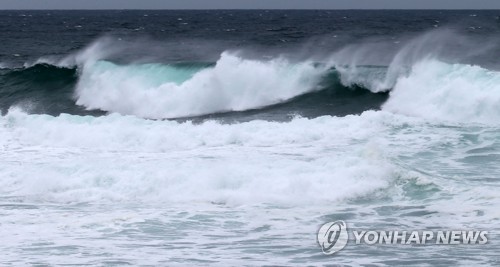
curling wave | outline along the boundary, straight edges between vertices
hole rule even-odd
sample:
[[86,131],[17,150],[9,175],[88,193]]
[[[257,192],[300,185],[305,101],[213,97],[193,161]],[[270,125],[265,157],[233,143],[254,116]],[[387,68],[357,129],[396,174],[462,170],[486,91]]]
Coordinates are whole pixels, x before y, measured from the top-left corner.
[[32,66],[19,68],[10,68],[0,69],[0,110],[5,112],[12,106],[20,106],[25,110],[31,113],[44,113],[53,115],[57,115],[61,113],[84,114],[79,111],[85,111],[81,108],[76,107],[72,98],[74,87],[78,79],[77,68],[69,68],[46,64],[37,64]]
[[424,60],[414,65],[409,75],[399,78],[390,94],[388,101],[384,104],[383,109],[392,112],[435,120],[468,123],[478,123],[497,124],[500,120],[500,73],[477,66],[462,64],[449,64],[435,60]]
[[259,108],[283,102],[300,95],[320,89],[318,85],[323,75],[327,72],[327,68],[316,65],[312,62],[304,62],[293,64],[284,59],[276,59],[268,61],[248,60],[226,52],[222,54],[215,66],[201,69],[197,67],[176,68],[166,65],[134,65],[120,66],[107,62],[98,61],[84,65],[81,77],[76,90],[77,104],[84,106],[89,109],[97,109],[142,117],[155,119],[184,117],[231,111],[240,111]]
[[276,118],[295,114],[311,117],[326,115],[338,115],[359,114],[366,110],[381,109],[395,113],[441,121],[497,124],[500,116],[500,73],[475,65],[447,63],[436,59],[424,58],[407,66],[396,60],[388,66],[364,65],[340,65],[333,63],[319,63],[311,61],[292,62],[284,58],[265,60],[245,59],[233,53],[224,52],[216,63],[120,64],[91,57],[79,56],[79,66],[64,64],[55,65],[39,63],[21,68],[0,68],[0,109],[5,113],[11,106],[20,106],[29,113],[56,115],[63,113],[78,115],[97,115],[111,113],[156,119],[202,116],[227,116],[219,113],[230,112],[239,116],[243,113],[258,113],[256,118]]
[[[119,64],[104,60],[89,60],[78,66],[51,62],[56,65],[45,63],[28,64],[24,67],[0,70],[0,82],[2,86],[0,102],[0,108],[4,113],[13,106],[20,107],[28,113],[58,115],[65,113],[76,115],[103,115],[107,113],[116,113],[129,114],[147,118],[175,118],[199,115],[203,118],[233,118],[239,121],[243,121],[257,117],[273,120],[288,120],[295,115],[314,117],[325,115],[341,115],[358,114],[371,109],[379,109],[388,94],[375,94],[355,84],[343,85],[340,72],[324,64],[309,62],[294,64],[285,60],[263,61],[247,60],[231,55],[222,67],[219,62],[211,63],[181,63],[161,64],[157,63],[141,64]],[[234,60],[241,65],[236,64],[232,71]],[[93,108],[81,103],[89,103]]]

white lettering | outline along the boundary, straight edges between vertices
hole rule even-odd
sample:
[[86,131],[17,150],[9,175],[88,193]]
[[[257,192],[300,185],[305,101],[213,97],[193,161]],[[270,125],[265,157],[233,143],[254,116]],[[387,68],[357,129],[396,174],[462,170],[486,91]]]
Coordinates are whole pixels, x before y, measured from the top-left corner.
[[433,236],[434,238],[434,233],[431,231],[423,231],[422,234],[423,235],[422,240],[422,244],[426,244],[426,241],[432,240]]
[[460,236],[462,232],[460,231],[452,231],[451,233],[451,237],[449,245],[450,244],[454,244],[452,245],[460,244]]
[[406,234],[407,232],[405,231],[401,232],[401,235],[397,235],[400,233],[397,231],[395,231],[393,235],[393,243],[396,244],[398,243],[398,239],[400,239],[401,242],[399,243],[404,244],[406,243]]
[[379,242],[381,244],[383,243],[387,244],[391,244],[393,233],[392,231],[383,231],[380,233]]
[[479,232],[469,231],[463,231],[462,234],[463,244],[474,244],[476,243],[479,236]]
[[353,231],[356,241],[356,244],[360,244],[361,243],[361,239],[364,235],[367,232],[365,231]]
[[420,240],[419,233],[417,231],[413,231],[410,236],[407,242],[405,243],[407,244],[411,244],[412,242],[416,244],[420,244]]
[[479,237],[480,235],[480,241],[477,243],[482,245],[485,244],[486,244],[488,240],[487,236],[488,232],[486,231],[481,231]]
[[450,232],[449,231],[443,232],[444,231],[439,231],[437,234],[436,244],[449,244],[450,234]]
[[[369,245],[373,245],[373,244],[377,243],[379,236],[380,235],[376,232],[374,231],[370,231],[366,233],[364,237],[364,242]],[[372,240],[371,238],[370,240],[370,236],[373,236]]]

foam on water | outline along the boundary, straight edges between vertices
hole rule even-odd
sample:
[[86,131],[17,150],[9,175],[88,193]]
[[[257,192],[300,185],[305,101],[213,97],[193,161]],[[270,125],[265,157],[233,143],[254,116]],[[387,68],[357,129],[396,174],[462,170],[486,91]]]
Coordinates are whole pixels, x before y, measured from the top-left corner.
[[[2,168],[9,178],[1,180],[3,196],[34,196],[52,201],[93,201],[103,199],[110,199],[142,201],[200,201],[247,204],[265,203],[302,204],[334,201],[356,197],[386,186],[398,176],[396,169],[383,159],[383,153],[375,146],[355,145],[359,141],[367,138],[377,131],[377,125],[354,116],[343,119],[324,117],[311,120],[298,118],[289,123],[283,123],[260,121],[231,125],[208,122],[198,125],[165,121],[150,121],[117,115],[99,118],[70,116],[65,115],[58,117],[28,115],[18,111],[12,111],[2,119],[1,142],[6,149],[3,157]],[[44,151],[42,157],[37,156],[40,151]],[[29,162],[20,166],[17,162]]]
[[[77,104],[82,105],[90,109],[97,109],[148,118],[166,118],[183,117],[228,111],[239,111],[257,108],[282,102],[311,91],[318,89],[317,84],[326,70],[316,66],[311,62],[304,62],[293,64],[282,58],[265,61],[244,59],[234,54],[224,52],[214,67],[199,71],[189,78],[178,79],[178,73],[166,75],[162,75],[167,67],[158,67],[147,73],[139,71],[148,67],[131,65],[124,67],[119,67],[108,64],[104,66],[100,63],[91,62],[84,64],[80,80],[76,90]],[[160,84],[152,84],[150,79],[164,81]],[[150,77],[157,74],[160,76]]]
[[386,80],[387,74],[387,67],[381,66],[358,66],[355,65],[351,66],[336,66],[336,70],[340,73],[340,80],[342,84],[348,87],[359,86],[371,91],[375,93],[387,91],[391,89],[391,86],[387,84]]
[[410,75],[399,78],[387,101],[383,107],[384,110],[409,115],[421,117],[434,120],[467,123],[489,123],[498,124],[500,117],[500,73],[476,66],[460,64],[449,64],[434,60],[425,60],[413,65]]
[[[450,229],[467,227],[496,230],[492,223],[498,214],[497,207],[500,201],[496,195],[497,187],[487,175],[500,174],[495,160],[495,151],[500,151],[500,139],[495,128],[472,127],[460,128],[455,125],[430,124],[422,120],[381,111],[340,118],[326,116],[313,119],[298,118],[284,123],[257,120],[246,123],[226,124],[210,121],[200,124],[145,120],[132,116],[113,115],[98,117],[31,115],[12,108],[8,114],[0,118],[0,167],[2,174],[0,181],[0,205],[4,205],[2,217],[5,224],[0,230],[4,240],[18,244],[15,251],[9,247],[4,248],[5,263],[16,262],[20,255],[31,257],[34,262],[49,264],[60,262],[83,264],[104,259],[123,264],[208,263],[232,263],[259,262],[265,249],[271,263],[279,265],[290,263],[290,253],[304,255],[293,257],[294,262],[324,262],[314,241],[317,226],[329,220],[346,219],[352,225],[367,229],[375,225],[380,228],[424,229],[429,225]],[[349,246],[337,260],[348,265],[358,263],[359,247]],[[450,260],[438,255],[449,255],[450,246],[414,248],[421,253],[438,253],[434,260]],[[407,247],[396,246],[386,248],[393,253],[408,253]],[[181,255],[197,252],[200,246],[206,248],[192,260],[187,260]],[[486,263],[491,256],[484,253],[473,259]],[[475,157],[492,158],[489,164],[474,161]],[[475,171],[479,167],[488,168],[488,173],[483,175]],[[376,247],[367,247],[362,253],[376,253]],[[169,249],[168,258],[158,257],[164,249]],[[109,252],[105,255],[96,253],[95,246]],[[67,259],[67,254],[86,256]],[[467,247],[468,253],[482,247]],[[450,201],[467,204],[450,206]],[[248,258],[240,259],[243,250]],[[287,240],[287,248],[283,248],[283,240]]]
[[[34,201],[63,202],[89,202],[106,203],[110,201],[157,203],[224,203],[234,205],[255,205],[259,204],[296,205],[322,204],[364,198],[379,190],[386,190],[403,181],[414,179],[430,182],[443,190],[456,181],[450,177],[467,173],[478,179],[489,179],[473,171],[479,163],[473,160],[478,157],[494,159],[498,143],[494,128],[490,129],[486,139],[471,138],[484,128],[471,127],[457,131],[453,125],[443,126],[429,124],[420,120],[384,112],[366,112],[359,116],[349,116],[341,118],[327,116],[314,119],[297,118],[287,123],[257,121],[235,124],[221,124],[212,120],[200,124],[144,120],[136,117],[115,115],[100,117],[29,115],[21,111],[13,109],[0,119],[0,145],[3,150],[0,166],[5,177],[0,182],[2,196],[27,198]],[[463,192],[471,192],[466,182],[457,180]],[[490,174],[498,171],[496,167],[483,161],[482,166],[489,168]],[[393,193],[386,191],[384,197],[398,197]]]
[[[7,70],[1,70],[2,99],[0,133],[0,265],[131,265],[136,266],[193,265],[294,265],[404,266],[413,265],[452,266],[499,266],[499,215],[500,140],[498,120],[498,72],[492,71],[498,51],[498,24],[492,11],[479,16],[492,21],[489,26],[477,21],[464,21],[469,11],[340,12],[306,11],[237,12],[233,11],[193,12],[143,12],[62,12],[50,19],[36,12],[22,23],[8,12],[3,17],[11,37],[2,42],[2,61]],[[320,224],[344,219],[352,230],[488,230],[490,242],[483,246],[457,245],[452,246],[350,245],[332,258],[323,256],[314,238]],[[314,110],[310,119],[297,117],[285,122],[276,122],[276,113],[291,115],[287,104],[257,111],[250,122],[230,124],[197,117],[203,123],[151,120],[143,118],[169,118],[254,109],[288,101],[300,110]],[[338,85],[341,90],[392,91],[390,98],[381,111],[365,111],[380,106],[352,94],[336,91]],[[460,21],[469,29],[463,34],[446,29],[446,22]],[[66,55],[109,30],[118,38],[99,38],[85,49]],[[221,20],[234,22],[237,30],[226,36],[227,25],[219,28]],[[344,117],[317,116],[321,114],[355,114]],[[88,22],[78,31],[65,31],[83,23]],[[217,62],[202,66],[185,62]],[[186,25],[170,24],[181,17]],[[142,34],[153,36],[156,40],[141,39]],[[220,52],[237,47],[241,52]],[[83,117],[76,114],[91,114],[102,117]],[[55,39],[46,33],[62,33]],[[329,27],[332,23],[349,27]],[[228,118],[214,114],[211,118]],[[309,39],[312,45],[301,45]]]

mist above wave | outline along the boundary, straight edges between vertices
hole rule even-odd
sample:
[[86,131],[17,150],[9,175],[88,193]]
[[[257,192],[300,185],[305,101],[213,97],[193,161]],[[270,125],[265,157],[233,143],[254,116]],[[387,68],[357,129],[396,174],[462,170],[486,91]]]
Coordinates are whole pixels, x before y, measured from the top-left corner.
[[[491,65],[482,59],[494,46],[491,38],[482,46],[468,36],[447,29],[438,29],[411,37],[400,37],[401,41],[393,42],[370,40],[363,40],[348,45],[338,50],[323,53],[296,57],[289,53],[277,54],[273,56],[259,56],[244,49],[220,53],[217,60],[202,64],[183,62],[155,62],[153,55],[129,57],[130,53],[144,47],[145,43],[117,41],[111,38],[101,38],[82,50],[62,58],[43,57],[25,68],[47,64],[67,68],[78,67],[78,81],[74,88],[73,102],[89,110],[98,110],[155,119],[187,117],[234,111],[252,110],[290,101],[300,96],[336,86],[340,90],[365,90],[374,93],[391,91],[390,98],[384,108],[389,111],[439,120],[490,123],[494,123],[498,115],[495,107],[496,92],[494,83],[497,73]],[[442,95],[452,96],[443,102]],[[466,90],[469,97],[464,97]],[[153,47],[160,46],[156,42]]]

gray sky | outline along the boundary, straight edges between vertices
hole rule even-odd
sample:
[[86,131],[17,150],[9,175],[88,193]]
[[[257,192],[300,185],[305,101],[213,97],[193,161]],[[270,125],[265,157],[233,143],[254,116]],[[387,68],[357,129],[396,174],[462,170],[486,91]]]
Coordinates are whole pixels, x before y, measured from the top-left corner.
[[428,9],[500,9],[500,0],[0,0],[0,9],[241,9],[330,9]]

